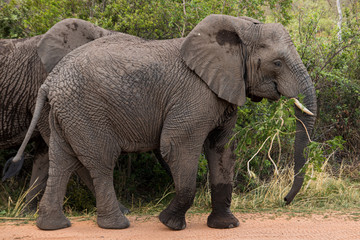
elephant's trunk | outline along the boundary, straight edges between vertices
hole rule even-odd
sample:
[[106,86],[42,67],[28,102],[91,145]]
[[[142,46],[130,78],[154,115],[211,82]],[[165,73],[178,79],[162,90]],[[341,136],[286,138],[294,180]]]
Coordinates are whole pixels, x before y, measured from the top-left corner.
[[309,138],[314,126],[317,109],[316,97],[314,85],[304,66],[301,64],[303,66],[300,74],[298,68],[297,72],[301,75],[299,84],[300,88],[299,94],[304,96],[303,103],[314,115],[312,116],[306,113],[295,107],[295,114],[298,119],[296,125],[296,132],[294,148],[294,173],[295,175],[293,184],[291,189],[284,199],[287,202],[285,203],[289,205],[301,188],[304,181],[305,172],[302,169],[306,161],[304,150],[309,142]]

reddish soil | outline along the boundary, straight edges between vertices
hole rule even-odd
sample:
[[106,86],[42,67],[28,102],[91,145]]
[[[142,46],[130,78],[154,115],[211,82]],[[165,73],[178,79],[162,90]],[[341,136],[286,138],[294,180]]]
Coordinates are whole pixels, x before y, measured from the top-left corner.
[[96,225],[95,218],[90,220],[85,221],[80,218],[75,218],[71,219],[73,225],[69,228],[53,231],[43,231],[38,229],[32,221],[26,224],[18,221],[10,221],[0,223],[0,239],[66,239],[70,240],[75,239],[121,239],[126,240],[155,239],[159,240],[178,239],[188,239],[192,240],[203,239],[209,240],[232,239],[239,239],[246,240],[250,239],[273,240],[291,239],[338,240],[360,240],[360,226],[359,215],[346,215],[331,214],[304,216],[291,216],[284,214],[277,216],[270,214],[245,214],[237,213],[236,215],[241,221],[239,228],[229,229],[211,229],[206,226],[206,221],[207,215],[187,215],[187,229],[180,231],[172,231],[159,222],[156,216],[127,216],[131,222],[131,226],[127,229],[119,230],[113,230],[101,229]]

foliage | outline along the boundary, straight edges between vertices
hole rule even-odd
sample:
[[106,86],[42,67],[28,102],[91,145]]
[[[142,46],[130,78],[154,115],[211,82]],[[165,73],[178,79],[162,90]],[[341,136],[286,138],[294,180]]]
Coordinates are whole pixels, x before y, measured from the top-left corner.
[[251,189],[257,185],[256,179],[266,179],[274,174],[278,172],[278,167],[288,163],[287,159],[292,159],[292,149],[295,127],[295,119],[293,105],[293,100],[285,100],[283,97],[281,101],[271,102],[264,100],[259,103],[248,101],[246,105],[238,109],[238,122],[235,131],[236,133],[235,138],[237,142],[237,147],[236,151],[238,159],[235,174],[236,183],[238,188],[244,191]]
[[145,154],[132,154],[121,156],[115,169],[114,178],[115,188],[119,197],[129,204],[127,205],[136,206],[149,202],[162,196],[164,190],[172,186],[172,179],[170,174],[164,170],[158,161],[152,153],[147,153]]
[[[35,181],[33,186],[28,187],[26,190],[24,185],[20,193],[14,197],[14,200],[10,195],[7,202],[7,206],[1,211],[0,212],[0,216],[5,215],[3,216],[10,217],[19,217],[23,215],[24,215],[24,210],[26,210],[27,206],[25,202],[26,195],[32,190],[33,190],[36,185],[36,181]],[[33,217],[31,216],[35,214],[28,214],[27,218],[28,217]]]
[[311,141],[307,147],[308,148],[304,151],[307,153],[308,160],[304,167],[304,170],[308,168],[309,168],[310,165],[313,171],[314,170],[318,172],[322,172],[326,166],[326,165],[328,161],[338,150],[342,150],[344,148],[343,144],[345,143],[341,136],[336,136],[334,139],[328,140],[323,143],[322,143]]
[[18,21],[20,14],[19,10],[15,6],[15,4],[12,0],[9,4],[5,4],[5,2],[1,2],[0,5],[0,38],[16,38],[21,37],[23,36],[22,31],[23,29],[19,26]]
[[0,38],[15,37],[21,37],[38,35],[44,33],[53,25],[62,19],[71,17],[78,18],[90,21],[102,27],[131,34],[150,39],[165,39],[184,36],[202,19],[210,14],[226,14],[236,16],[245,15],[263,20],[265,20],[264,14],[266,10],[272,14],[278,21],[286,24],[291,17],[288,11],[291,7],[292,0],[284,0],[280,1],[270,0],[237,1],[233,0],[216,1],[214,0],[192,0],[188,1],[184,0],[146,0],[136,1],[122,0],[104,1],[98,0],[94,1],[86,0],[75,1],[69,0],[11,0],[9,4],[4,3],[0,5],[1,10],[0,17],[1,26],[0,33]]
[[310,213],[335,211],[348,212],[359,212],[358,203],[358,199],[360,195],[360,183],[354,182],[350,179],[340,175],[334,175],[325,166],[324,171],[320,172],[314,171],[310,180],[310,178],[305,182],[304,186],[297,195],[293,202],[289,205],[285,207],[284,197],[289,191],[291,187],[291,180],[294,178],[292,168],[285,168],[281,169],[280,174],[272,178],[268,181],[260,181],[257,187],[246,193],[240,192],[233,193],[232,209],[238,211],[256,211],[287,212]]
[[360,23],[358,17],[360,6],[359,2],[355,2],[351,1],[346,4],[344,10],[345,14],[342,29],[342,40],[340,43],[337,36],[339,30],[336,24],[337,18],[332,7],[324,1],[314,2],[308,1],[309,6],[306,11],[302,9],[301,3],[297,7],[299,8],[291,23],[292,28],[290,30],[295,44],[302,59],[315,83],[318,97],[318,104],[319,112],[314,137],[318,142],[323,142],[340,135],[346,142],[343,150],[336,154],[335,162],[341,162],[342,160],[351,161],[359,155],[360,131],[360,59],[360,33],[359,35]]

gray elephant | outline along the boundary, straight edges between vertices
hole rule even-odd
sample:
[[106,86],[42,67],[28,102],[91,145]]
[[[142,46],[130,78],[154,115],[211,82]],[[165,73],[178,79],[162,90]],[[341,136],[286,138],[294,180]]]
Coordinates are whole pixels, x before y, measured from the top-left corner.
[[[117,204],[112,179],[115,162],[119,154],[160,149],[161,156],[170,168],[175,185],[176,195],[167,208],[160,213],[160,221],[171,229],[180,230],[186,227],[185,214],[191,205],[195,195],[198,158],[203,148],[207,159],[210,172],[212,211],[207,220],[208,227],[219,228],[237,227],[240,223],[230,210],[234,162],[233,145],[228,146],[237,117],[237,106],[244,105],[247,96],[257,101],[264,97],[275,101],[282,95],[293,98],[304,95],[303,103],[315,115],[309,115],[296,108],[296,115],[300,121],[297,125],[295,144],[295,178],[293,186],[285,200],[290,203],[302,185],[304,175],[300,170],[305,162],[303,151],[308,142],[305,126],[309,134],[312,130],[317,109],[314,86],[285,28],[280,24],[261,24],[255,20],[221,15],[210,15],[201,21],[186,38],[168,40],[139,42],[116,36],[108,36],[91,42],[76,49],[64,57],[55,67],[39,90],[35,113],[22,146],[27,142],[38,120],[41,110],[47,99],[51,106],[49,118],[51,132],[49,146],[50,165],[48,182],[40,205],[37,226],[41,229],[60,229],[72,225],[62,212],[62,205],[67,183],[72,172],[82,166],[87,167],[94,182],[98,214],[97,223],[101,228],[127,228],[130,222],[121,212]],[[22,154],[20,149],[14,161]]]
[[[100,37],[113,34],[122,34],[103,29],[83,20],[75,19],[68,19],[58,23],[47,32],[46,34],[26,39],[0,39],[0,46],[0,137],[0,149],[4,149],[20,145],[25,135],[30,123],[35,106],[36,98],[38,90],[55,64],[66,54],[76,48],[88,42]],[[37,125],[37,130],[33,137],[37,143],[30,182],[30,186],[35,186],[26,197],[26,204],[31,212],[36,210],[38,198],[36,194],[44,190],[48,174],[49,162],[47,145],[50,134],[48,123],[49,104],[45,106]],[[54,38],[61,39],[61,49],[56,49],[53,45],[50,53],[48,50],[49,46],[42,46],[38,54],[37,45],[40,45],[49,38]],[[81,168],[77,172],[89,187],[94,192],[92,181],[88,172],[85,168]],[[11,165],[10,169],[3,169],[8,170],[2,180],[6,180],[20,170],[22,164],[20,160],[16,166]],[[50,57],[53,65],[43,65],[40,56],[44,56],[45,64]],[[125,207],[121,207],[124,212],[128,211]]]
[[[43,82],[46,78],[47,74],[43,66],[37,53],[37,44],[40,40],[42,36],[38,36],[27,39],[4,39],[0,40],[0,116],[0,148],[5,149],[20,145],[25,135],[30,123],[35,105],[37,92]],[[40,189],[45,189],[48,167],[48,150],[46,145],[38,132],[33,136],[36,141],[35,158],[33,164],[32,176],[30,182],[30,186],[34,185],[35,180],[37,179],[36,187],[27,195],[26,200],[28,207],[33,210],[36,208],[37,202],[35,196]],[[42,118],[38,125],[41,130],[40,125],[44,122]],[[2,180],[4,181],[10,175],[5,175]],[[21,168],[22,163],[19,163],[16,168]],[[44,133],[47,127],[43,125]],[[47,135],[49,135],[49,130],[47,130]]]

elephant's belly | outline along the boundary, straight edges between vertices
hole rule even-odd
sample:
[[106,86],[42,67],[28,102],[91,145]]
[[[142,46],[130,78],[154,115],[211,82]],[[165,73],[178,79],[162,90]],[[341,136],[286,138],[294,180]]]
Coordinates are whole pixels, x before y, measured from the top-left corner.
[[128,144],[123,144],[121,152],[122,154],[131,153],[139,153],[146,152],[157,149],[161,146],[160,145],[156,143],[126,143]]
[[21,143],[25,136],[26,132],[23,132],[23,133],[16,136],[9,137],[8,135],[1,134],[0,149],[3,149],[16,146],[21,144]]
[[127,124],[123,124],[113,129],[116,134],[117,141],[121,149],[121,152],[145,152],[150,151],[156,149],[160,147],[160,139],[161,129],[157,128],[153,126],[141,126],[140,124],[136,127],[131,126],[131,129]]
[[[18,146],[21,144],[25,137],[27,130],[25,130],[15,135],[5,134],[2,130],[0,133],[0,149],[4,149],[12,147]],[[34,132],[33,137],[38,136],[39,134],[38,132]]]

